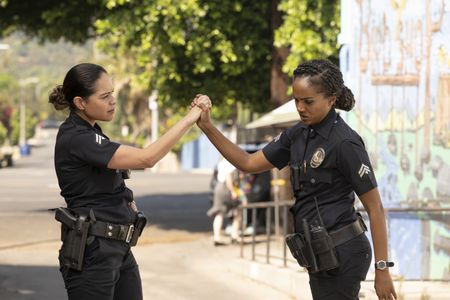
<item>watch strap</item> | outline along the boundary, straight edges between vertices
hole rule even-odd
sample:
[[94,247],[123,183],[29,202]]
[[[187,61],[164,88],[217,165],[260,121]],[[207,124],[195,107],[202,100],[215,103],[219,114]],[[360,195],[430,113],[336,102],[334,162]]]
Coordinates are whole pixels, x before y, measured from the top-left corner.
[[[395,262],[389,261],[380,260],[378,261],[374,264],[375,268],[375,269],[379,270],[383,270],[387,268],[392,267],[396,264],[393,263]],[[386,265],[383,267],[379,268],[378,266],[380,263],[384,263]]]

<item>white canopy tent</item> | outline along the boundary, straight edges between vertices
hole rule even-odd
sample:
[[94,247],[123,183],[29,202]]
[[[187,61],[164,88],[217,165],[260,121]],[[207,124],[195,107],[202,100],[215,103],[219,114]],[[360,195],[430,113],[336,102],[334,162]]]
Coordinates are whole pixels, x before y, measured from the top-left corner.
[[246,125],[246,129],[250,129],[273,126],[274,127],[286,127],[294,124],[300,121],[300,118],[295,106],[295,101],[293,99],[268,113]]

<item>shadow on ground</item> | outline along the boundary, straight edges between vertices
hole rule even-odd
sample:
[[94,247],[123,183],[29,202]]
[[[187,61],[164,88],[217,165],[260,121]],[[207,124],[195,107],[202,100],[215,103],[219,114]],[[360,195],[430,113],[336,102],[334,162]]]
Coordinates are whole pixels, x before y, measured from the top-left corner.
[[182,230],[194,233],[199,233],[210,232],[212,228],[212,220],[205,214],[211,205],[209,193],[194,193],[190,194],[155,194],[142,196],[135,199],[140,210],[144,212],[148,219],[150,224],[166,230]]
[[0,265],[0,299],[5,300],[56,300],[67,299],[63,281],[60,275],[58,268],[46,266],[22,266]]

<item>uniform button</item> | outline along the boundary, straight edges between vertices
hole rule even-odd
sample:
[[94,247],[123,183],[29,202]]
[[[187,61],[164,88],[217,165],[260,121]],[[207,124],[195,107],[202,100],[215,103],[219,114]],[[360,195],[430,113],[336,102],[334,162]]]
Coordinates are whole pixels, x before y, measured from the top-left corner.
[[112,236],[112,232],[108,232],[107,234],[110,238]]
[[316,181],[313,177],[310,181],[313,185]]
[[108,228],[110,230],[112,230],[113,229],[111,225],[109,225]]

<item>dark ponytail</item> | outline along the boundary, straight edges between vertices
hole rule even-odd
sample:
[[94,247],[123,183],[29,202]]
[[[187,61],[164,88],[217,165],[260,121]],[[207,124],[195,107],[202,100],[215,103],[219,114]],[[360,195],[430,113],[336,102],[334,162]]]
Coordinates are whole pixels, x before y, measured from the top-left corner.
[[82,63],[71,68],[66,75],[62,85],[56,86],[50,94],[49,97],[49,103],[53,104],[56,110],[62,110],[68,107],[72,110],[76,109],[73,99],[76,97],[86,98],[95,93],[95,83],[103,73],[107,73],[105,69],[99,65],[88,63]]
[[299,65],[294,71],[294,80],[297,78],[308,78],[309,82],[316,87],[318,91],[328,97],[332,96],[336,96],[335,108],[343,110],[349,111],[354,107],[355,101],[352,91],[344,85],[342,73],[336,65],[327,60],[310,60],[312,61],[307,61]]
[[69,105],[68,101],[66,101],[65,97],[62,91],[62,85],[57,85],[50,94],[49,97],[49,103],[53,104],[56,110],[62,110],[68,107]]

